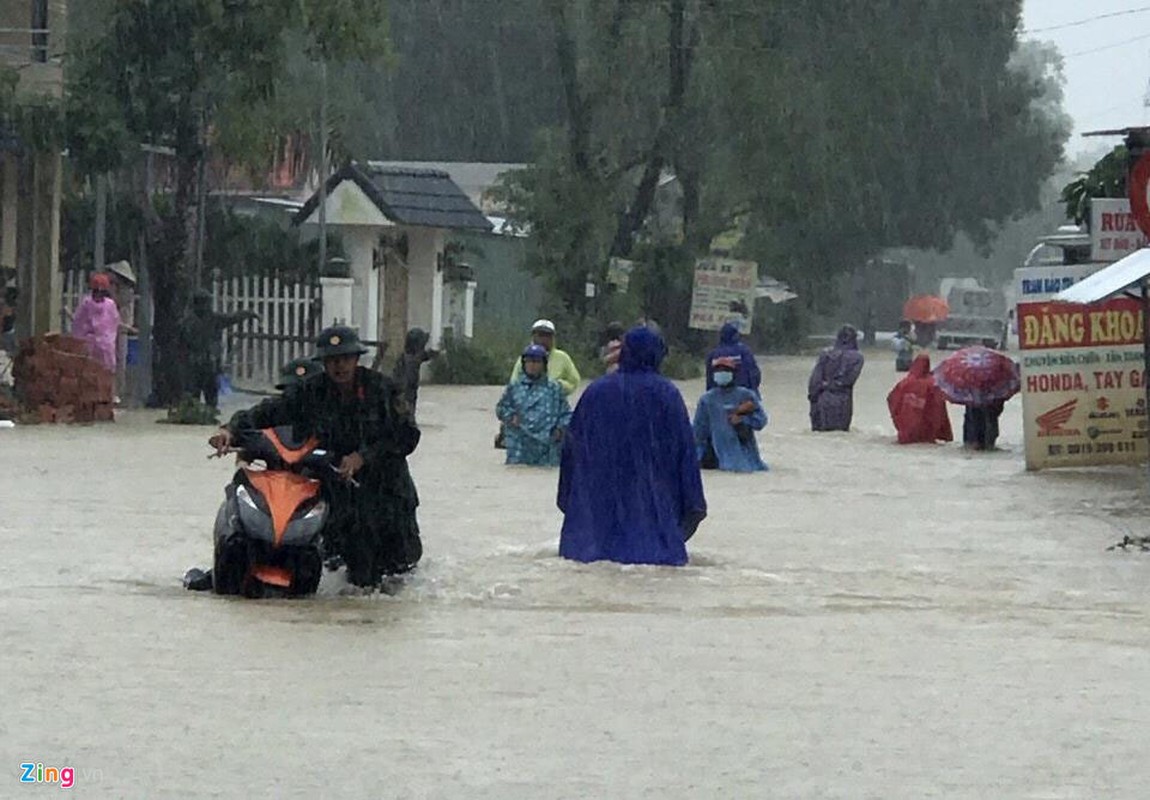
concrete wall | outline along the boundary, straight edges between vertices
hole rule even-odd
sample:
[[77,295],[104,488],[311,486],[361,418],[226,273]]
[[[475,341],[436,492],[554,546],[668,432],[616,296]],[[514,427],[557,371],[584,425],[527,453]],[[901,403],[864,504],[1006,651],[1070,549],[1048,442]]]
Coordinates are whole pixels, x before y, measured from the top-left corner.
[[408,237],[408,253],[407,262],[409,269],[407,328],[420,327],[431,334],[430,346],[437,347],[441,346],[443,323],[443,282],[439,262],[444,243],[444,232],[440,229],[414,227],[406,229]]
[[[379,234],[379,227],[341,224],[338,228],[350,266],[350,276],[354,281],[351,324],[364,340],[378,340],[378,327],[380,292],[378,274],[373,265],[374,251]],[[375,356],[373,351],[369,357]]]

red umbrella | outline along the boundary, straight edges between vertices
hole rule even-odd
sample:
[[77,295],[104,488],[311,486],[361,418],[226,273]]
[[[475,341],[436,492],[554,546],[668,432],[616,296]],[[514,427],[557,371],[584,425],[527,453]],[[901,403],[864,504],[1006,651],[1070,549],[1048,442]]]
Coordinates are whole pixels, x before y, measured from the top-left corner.
[[946,319],[949,315],[949,306],[943,298],[931,295],[917,295],[912,297],[904,304],[903,313],[903,318],[917,323],[936,323]]
[[978,406],[1007,400],[1020,390],[1020,377],[1018,364],[1002,353],[980,346],[973,346],[959,350],[939,363],[933,372],[936,384],[951,401],[959,404]]

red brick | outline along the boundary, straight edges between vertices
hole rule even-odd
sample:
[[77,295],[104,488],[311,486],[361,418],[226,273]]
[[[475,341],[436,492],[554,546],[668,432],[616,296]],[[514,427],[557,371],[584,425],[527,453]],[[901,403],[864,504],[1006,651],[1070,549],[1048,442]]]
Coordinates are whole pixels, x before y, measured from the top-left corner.
[[115,419],[113,406],[109,403],[99,403],[94,406],[93,411],[93,417],[96,422],[113,422]]
[[50,405],[43,404],[38,407],[37,412],[40,423],[50,424],[55,422],[55,408]]

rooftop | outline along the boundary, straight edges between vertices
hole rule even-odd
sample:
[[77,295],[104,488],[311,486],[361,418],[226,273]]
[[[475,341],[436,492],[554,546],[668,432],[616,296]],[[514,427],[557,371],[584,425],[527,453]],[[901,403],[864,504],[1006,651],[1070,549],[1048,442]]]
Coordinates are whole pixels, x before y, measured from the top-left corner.
[[[374,162],[364,164],[352,163],[333,174],[327,181],[326,190],[329,196],[336,187],[346,181],[354,182],[386,218],[398,224],[438,228],[491,230],[492,225],[445,171],[431,168],[390,166]],[[319,204],[319,191],[308,199],[295,217],[295,224],[301,224],[313,215]]]

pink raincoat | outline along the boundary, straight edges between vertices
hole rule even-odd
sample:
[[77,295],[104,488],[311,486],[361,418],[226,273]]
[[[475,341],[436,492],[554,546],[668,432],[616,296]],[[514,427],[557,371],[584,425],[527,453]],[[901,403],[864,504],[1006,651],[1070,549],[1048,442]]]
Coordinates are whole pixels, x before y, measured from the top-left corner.
[[80,303],[75,312],[72,325],[72,334],[88,343],[93,356],[109,371],[114,372],[116,368],[117,336],[122,321],[115,301],[109,297],[96,298],[89,293]]

